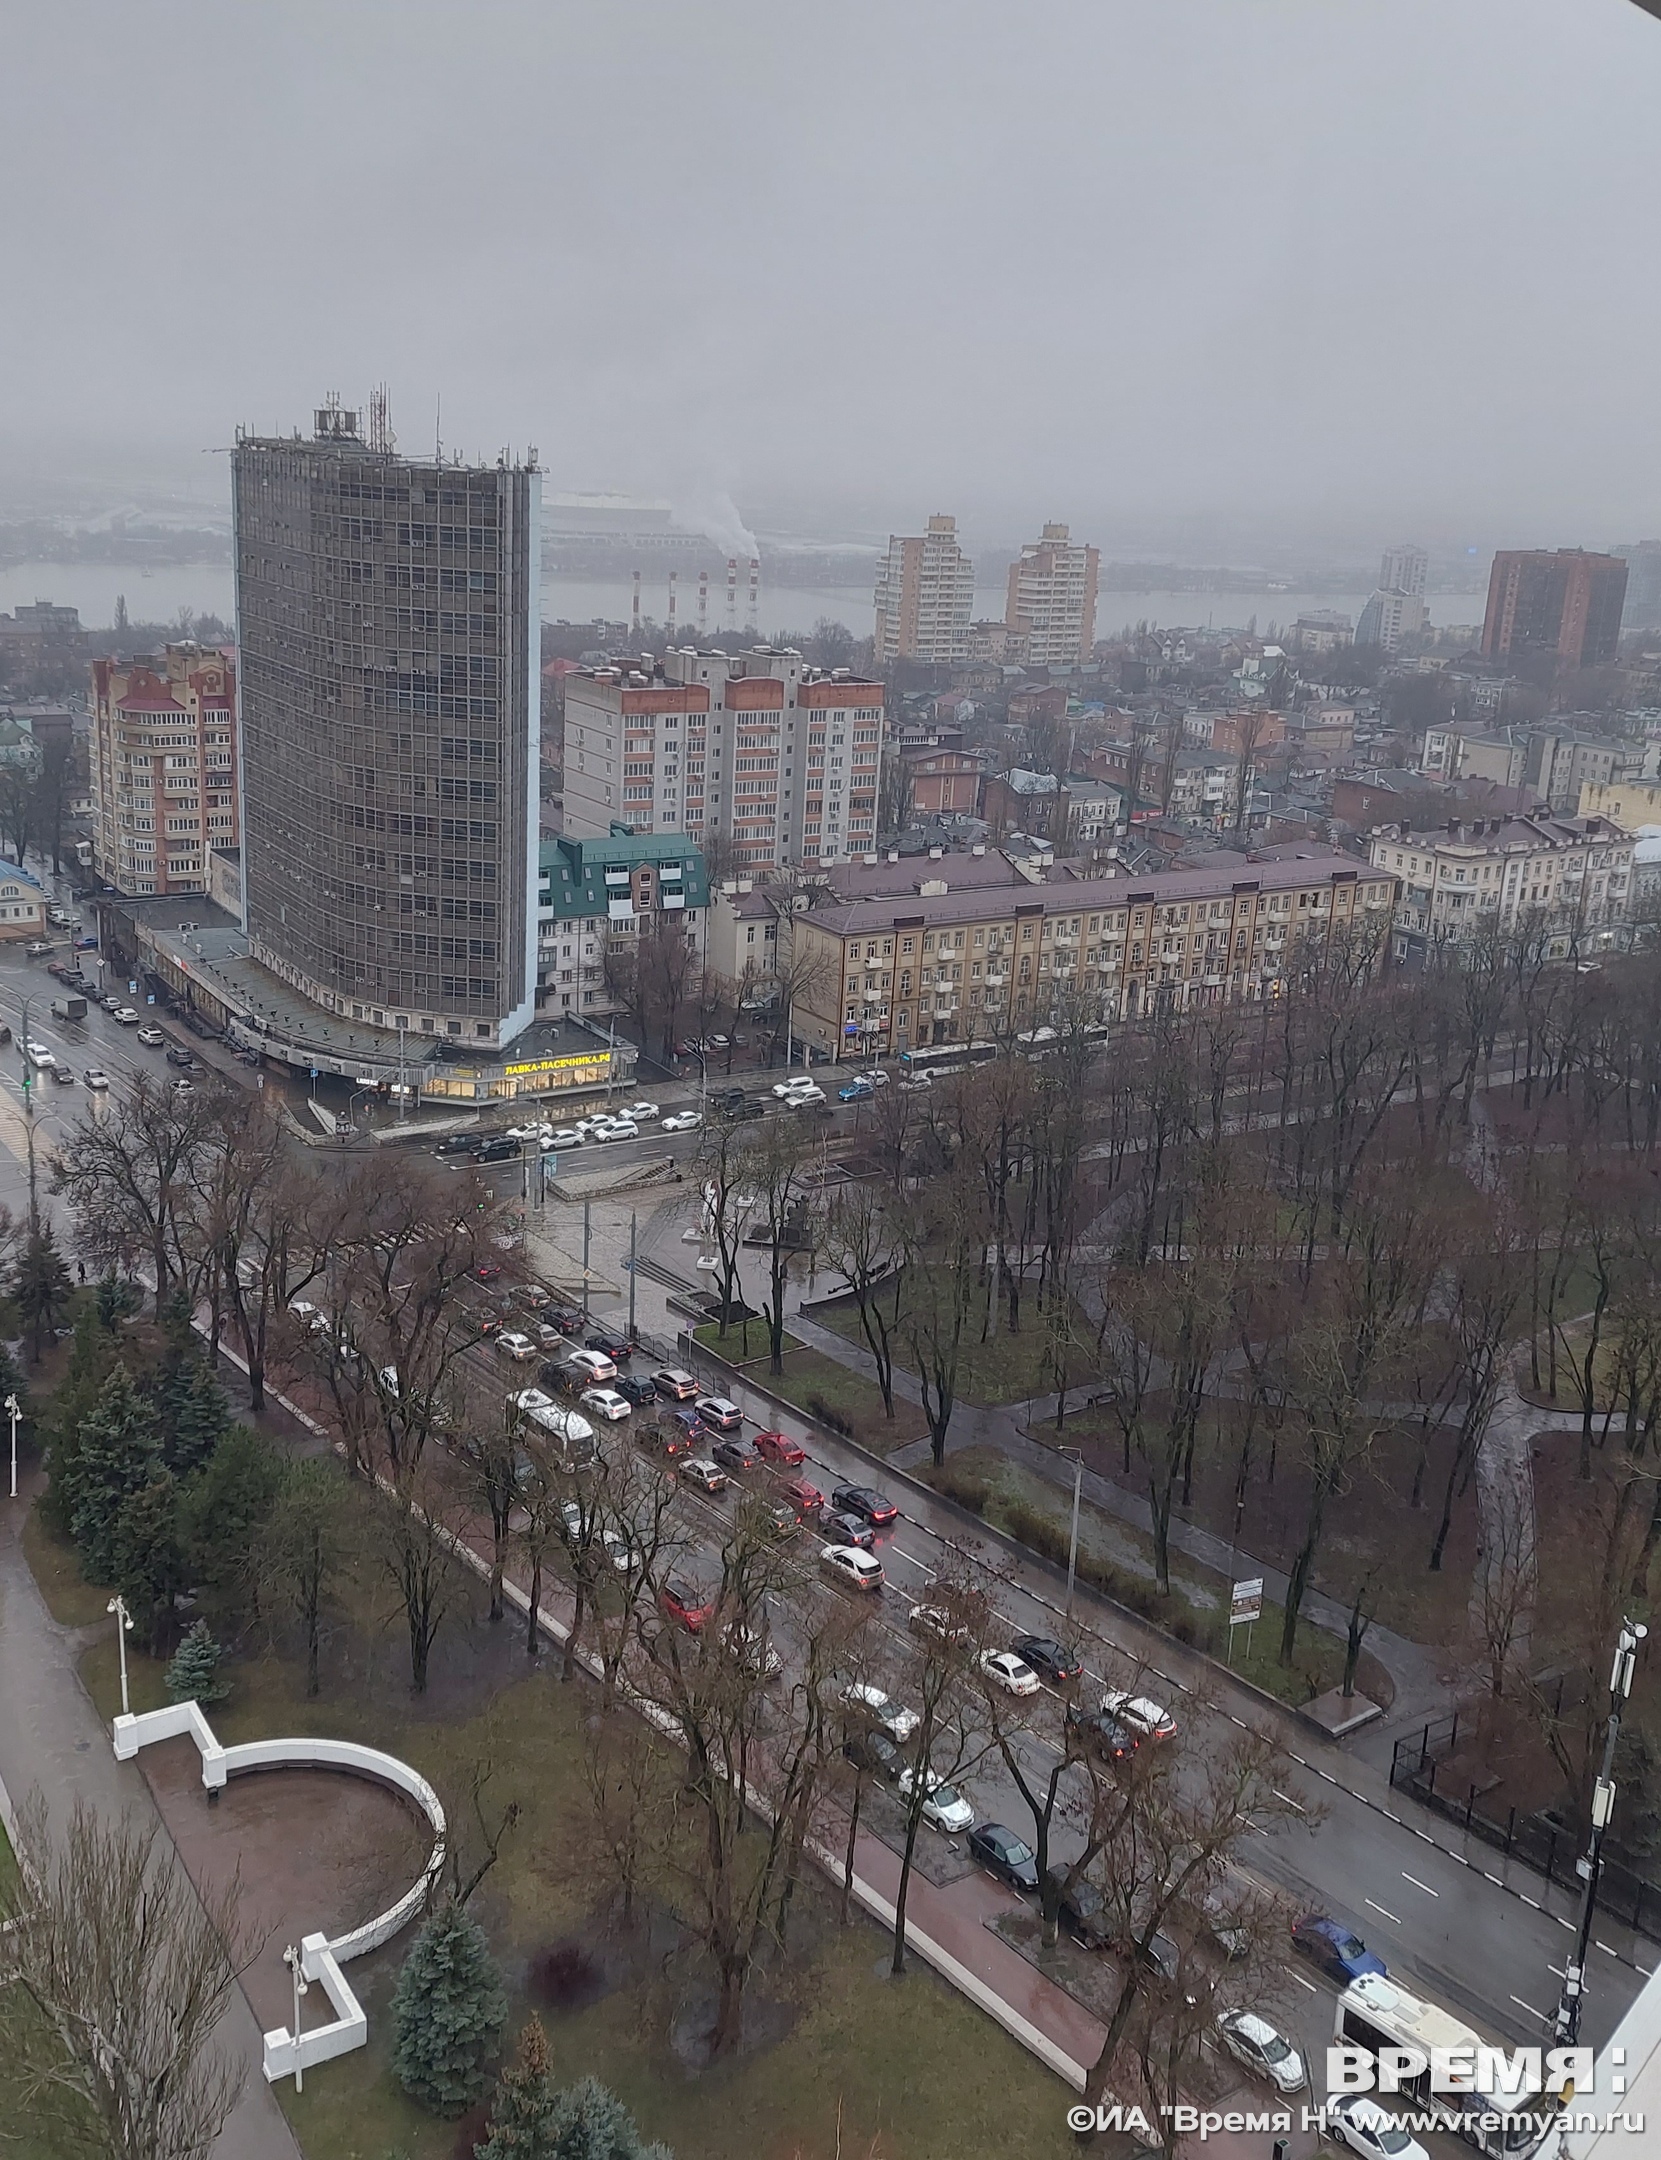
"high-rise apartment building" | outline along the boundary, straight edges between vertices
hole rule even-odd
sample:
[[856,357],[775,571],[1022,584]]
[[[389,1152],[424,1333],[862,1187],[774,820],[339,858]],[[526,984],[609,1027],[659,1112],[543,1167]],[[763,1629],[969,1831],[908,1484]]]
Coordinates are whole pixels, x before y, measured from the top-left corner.
[[236,663],[231,651],[178,642],[150,660],[124,663],[106,657],[93,660],[90,765],[95,870],[106,883],[131,896],[206,891],[208,852],[238,844],[238,782],[235,741]]
[[892,536],[879,569],[875,593],[875,661],[879,667],[897,659],[945,665],[965,658],[974,600],[974,568],[957,543],[955,517],[931,515],[924,535],[913,537]]
[[1499,551],[1494,558],[1482,639],[1482,653],[1492,659],[1516,658],[1528,654],[1555,654],[1559,667],[1572,668],[1605,664],[1616,657],[1628,577],[1628,563],[1616,556],[1565,548],[1557,551]]
[[738,655],[688,646],[565,677],[564,829],[575,836],[604,836],[619,822],[637,833],[683,831],[724,859],[750,867],[838,860],[874,847],[884,688],[841,671],[817,674],[794,649],[760,646]]
[[1423,547],[1408,543],[1386,549],[1381,560],[1379,589],[1421,598],[1425,594],[1428,568],[1428,553]]
[[1024,637],[1028,664],[1068,669],[1090,656],[1093,642],[1100,555],[1095,547],[1072,542],[1066,523],[1046,523],[1040,541],[1024,544],[1020,556],[1010,565],[1006,614],[1007,629]]
[[1426,605],[1422,597],[1397,590],[1380,588],[1373,593],[1363,608],[1356,627],[1354,642],[1357,646],[1376,646],[1388,654],[1395,654],[1405,641],[1423,632],[1427,613]]
[[539,477],[534,458],[476,466],[400,458],[380,416],[365,440],[351,411],[319,410],[311,439],[239,436],[233,466],[239,644],[245,919],[250,955],[335,1019],[493,1048],[512,1038],[532,1016],[536,978],[536,889],[539,830]]

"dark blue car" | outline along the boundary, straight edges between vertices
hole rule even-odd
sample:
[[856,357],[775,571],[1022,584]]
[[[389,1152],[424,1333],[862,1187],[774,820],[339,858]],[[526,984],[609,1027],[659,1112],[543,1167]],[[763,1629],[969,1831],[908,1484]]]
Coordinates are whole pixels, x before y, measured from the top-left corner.
[[1365,1975],[1385,1976],[1386,1968],[1382,1960],[1368,1950],[1362,1940],[1344,1924],[1326,1915],[1306,1914],[1293,1923],[1291,1931],[1293,1946],[1341,1987]]

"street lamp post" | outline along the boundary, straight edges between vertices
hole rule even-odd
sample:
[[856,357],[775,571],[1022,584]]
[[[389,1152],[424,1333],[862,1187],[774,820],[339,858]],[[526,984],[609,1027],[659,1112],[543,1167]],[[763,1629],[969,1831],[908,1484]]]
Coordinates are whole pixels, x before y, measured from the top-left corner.
[[119,1592],[108,1603],[107,1612],[116,1618],[122,1707],[123,1716],[130,1716],[129,1684],[125,1644],[125,1633],[132,1631],[134,1623]]
[[1062,1447],[1057,1452],[1073,1461],[1073,1486],[1066,1600],[1065,1610],[1067,1617],[1071,1618],[1074,1600],[1082,1475],[1084,1465],[1082,1454],[1078,1449]]
[[37,1166],[33,1102],[33,1085],[34,1075],[27,1046],[30,1038],[29,1018],[31,999],[25,995],[21,1002],[20,1031],[22,1055],[21,1074],[26,1133],[30,1226],[31,1239],[39,1236],[39,1224]]
[[13,1391],[5,1400],[5,1407],[10,1417],[10,1497],[15,1500],[18,1494],[17,1434],[21,1411],[17,1395]]
[[294,2072],[296,2093],[303,2091],[303,2067],[300,2048],[302,1999],[309,1990],[309,1983],[303,1972],[303,1953],[297,1945],[285,1947],[282,1960],[290,1967],[293,1982],[292,2021],[291,2029],[294,2048]]
[[1593,1921],[1603,1838],[1612,1814],[1616,1788],[1611,1775],[1624,1705],[1630,1695],[1637,1647],[1649,1632],[1644,1624],[1623,1620],[1613,1659],[1609,1685],[1610,1705],[1601,1770],[1593,1789],[1591,1838],[1586,1852],[1576,1865],[1585,1885],[1575,1950],[1566,1961],[1554,2035],[1560,2047],[1577,2043],[1584,1992],[1584,1974]]

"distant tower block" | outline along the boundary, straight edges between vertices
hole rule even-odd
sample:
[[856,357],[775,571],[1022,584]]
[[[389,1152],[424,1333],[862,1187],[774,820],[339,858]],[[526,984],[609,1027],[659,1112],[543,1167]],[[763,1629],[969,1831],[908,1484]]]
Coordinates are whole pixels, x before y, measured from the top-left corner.
[[667,624],[671,643],[676,628],[677,608],[677,573],[671,569],[668,580],[668,611]]
[[747,623],[747,628],[751,631],[758,630],[759,608],[759,559],[751,558],[749,568],[749,593]]
[[634,640],[638,642],[641,632],[641,572],[637,567],[632,574],[631,624]]
[[729,558],[727,564],[727,626],[730,631],[737,631],[737,588],[738,566],[736,558]]
[[708,569],[701,569],[699,573],[698,608],[698,629],[701,643],[707,633],[708,593]]

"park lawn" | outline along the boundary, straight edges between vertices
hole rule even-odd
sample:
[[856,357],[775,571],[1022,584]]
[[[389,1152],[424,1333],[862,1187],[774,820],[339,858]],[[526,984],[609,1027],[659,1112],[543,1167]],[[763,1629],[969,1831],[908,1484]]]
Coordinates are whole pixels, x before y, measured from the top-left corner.
[[750,1322],[750,1356],[744,1360],[742,1326],[721,1337],[717,1323],[695,1330],[695,1340],[743,1370],[747,1377],[873,1453],[884,1455],[927,1435],[927,1423],[918,1404],[896,1395],[893,1419],[886,1415],[877,1385],[825,1353],[798,1343],[787,1334],[783,1374],[770,1373],[764,1325]]
[[[1070,2150],[1063,2118],[1071,2094],[982,2015],[919,1965],[899,1984],[886,1977],[887,1938],[865,1919],[837,1928],[830,1891],[815,1876],[799,1890],[791,1959],[752,1983],[754,2042],[718,2069],[690,2072],[669,2040],[678,1995],[703,2000],[705,1973],[696,1953],[678,1963],[672,1978],[628,1979],[583,2011],[542,2010],[559,2075],[598,2074],[681,2160],[727,2160],[740,2148],[784,2160],[879,2153],[883,2160],[954,2160],[982,2150],[1032,2160]],[[572,1936],[598,1945],[600,1924],[581,1738],[594,1698],[585,1679],[562,1685],[554,1657],[529,1668],[517,1623],[491,1628],[477,1580],[463,1575],[454,1616],[437,1642],[428,1697],[410,1697],[401,1620],[389,1617],[384,1586],[366,1569],[342,1596],[342,1624],[326,1651],[322,1696],[306,1701],[301,1666],[283,1641],[228,1662],[232,1694],[210,1714],[225,1743],[277,1732],[317,1732],[379,1745],[420,1768],[465,1823],[473,1765],[492,1765],[491,1802],[519,1801],[523,1815],[473,1902],[501,1964],[510,2002],[509,2043],[532,2006],[527,1976],[536,1953]],[[314,2072],[302,2094],[279,2090],[308,2160],[446,2160],[457,2148],[457,2125],[427,2117],[394,2086],[390,2070],[390,1997],[408,1935],[351,1968],[370,2020],[370,2045]],[[82,1659],[83,1678],[103,1715],[120,1708],[114,1636],[101,1629]],[[164,1699],[162,1661],[131,1651],[128,1682],[135,1711]],[[43,1535],[32,1541],[61,1599],[71,1586],[74,1560]],[[59,2160],[41,2146],[26,2160]]]
[[[1183,1641],[1231,1664],[1233,1670],[1286,1703],[1298,1707],[1341,1681],[1345,1645],[1306,1620],[1301,1623],[1291,1665],[1278,1662],[1282,1607],[1266,1602],[1248,1648],[1245,1630],[1237,1630],[1231,1647],[1225,1619],[1229,1588],[1221,1576],[1184,1556],[1173,1554],[1170,1596],[1156,1589],[1151,1537],[1138,1526],[1085,1503],[1079,1515],[1079,1578]],[[989,1447],[955,1451],[940,1470],[922,1469],[918,1475],[1061,1566],[1066,1565],[1070,1528],[1069,1496]]]
[[[961,1402],[982,1406],[1006,1404],[1055,1393],[1054,1341],[1033,1297],[1024,1298],[1022,1332],[1012,1336],[1003,1327],[986,1342],[979,1339],[984,1318],[984,1295],[977,1295],[976,1308],[964,1330],[957,1381],[957,1397]],[[850,1302],[814,1308],[813,1319],[851,1344],[865,1348],[857,1305]],[[1094,1330],[1076,1308],[1069,1316],[1071,1348],[1069,1362],[1072,1386],[1082,1386],[1089,1361],[1085,1346],[1094,1339]],[[895,1365],[915,1374],[917,1367],[907,1344],[898,1344]]]

